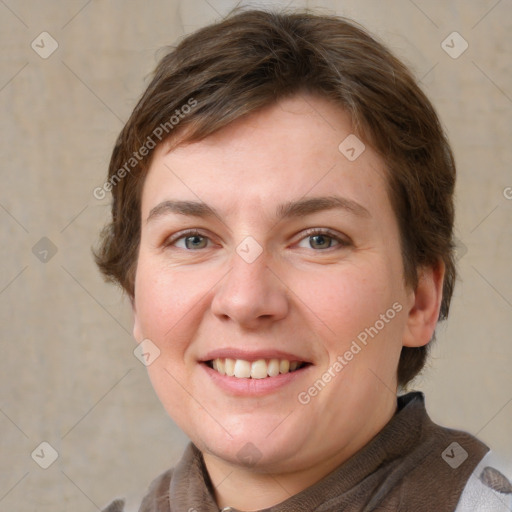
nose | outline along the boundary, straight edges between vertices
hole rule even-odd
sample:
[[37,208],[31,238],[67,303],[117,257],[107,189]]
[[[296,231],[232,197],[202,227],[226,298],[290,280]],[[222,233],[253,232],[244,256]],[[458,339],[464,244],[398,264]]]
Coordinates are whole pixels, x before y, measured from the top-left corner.
[[254,330],[282,319],[287,316],[289,309],[289,295],[285,284],[276,275],[275,271],[268,268],[268,261],[265,251],[254,261],[250,262],[245,261],[238,253],[234,253],[230,262],[231,266],[230,270],[217,288],[211,306],[213,313],[224,321],[229,319],[243,328]]

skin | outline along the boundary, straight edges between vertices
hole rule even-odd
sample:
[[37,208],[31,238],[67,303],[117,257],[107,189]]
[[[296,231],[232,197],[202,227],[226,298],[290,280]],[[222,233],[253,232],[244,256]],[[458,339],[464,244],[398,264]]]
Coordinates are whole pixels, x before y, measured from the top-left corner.
[[[422,346],[430,341],[438,318],[444,267],[420,269],[419,283],[415,291],[405,285],[397,222],[386,191],[385,163],[367,143],[364,152],[352,163],[337,148],[353,130],[348,115],[329,100],[314,96],[295,96],[238,120],[201,141],[174,147],[164,144],[156,148],[143,190],[141,239],[134,294],[134,339],[150,339],[162,353],[148,368],[151,381],[165,409],[203,453],[219,507],[231,506],[245,511],[273,506],[315,483],[367,444],[392,417],[396,409],[397,367],[402,346]],[[234,396],[213,383],[201,360],[211,350],[228,347],[245,350],[276,349],[295,354],[312,364],[289,384],[263,396]],[[346,351],[361,332],[373,325],[396,302],[403,307],[306,406],[297,400]],[[346,208],[326,209],[298,217],[278,219],[275,209],[285,202],[335,195],[357,202],[368,213],[359,215]],[[204,202],[218,213],[206,218],[165,211],[149,215],[156,206],[167,200]],[[250,264],[235,249],[248,235],[256,239],[263,253]],[[259,459],[256,465],[242,462],[236,454],[248,441],[256,447]],[[328,229],[335,238],[310,236],[305,231],[310,228]],[[194,228],[202,237],[184,239],[180,232]]]

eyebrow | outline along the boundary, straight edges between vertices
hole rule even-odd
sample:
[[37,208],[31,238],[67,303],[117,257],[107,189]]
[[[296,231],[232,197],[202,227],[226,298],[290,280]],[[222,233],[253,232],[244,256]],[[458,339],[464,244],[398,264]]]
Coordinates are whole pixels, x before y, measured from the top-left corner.
[[[370,212],[360,204],[350,199],[337,196],[329,196],[325,197],[317,197],[301,199],[295,201],[291,201],[278,206],[276,211],[278,220],[297,217],[302,217],[326,210],[337,209],[345,210],[359,217],[363,217],[367,218],[371,217]],[[146,223],[158,217],[170,214],[175,214],[205,218],[216,216],[216,217],[221,218],[215,209],[202,202],[194,201],[181,201],[167,200],[160,203],[150,210]]]

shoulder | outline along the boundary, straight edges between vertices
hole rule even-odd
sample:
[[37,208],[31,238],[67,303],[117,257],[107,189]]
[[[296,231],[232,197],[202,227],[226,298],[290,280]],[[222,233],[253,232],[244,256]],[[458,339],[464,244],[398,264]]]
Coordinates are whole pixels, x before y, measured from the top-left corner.
[[455,512],[509,512],[512,508],[512,485],[511,481],[512,473],[512,464],[506,465],[494,452],[489,452],[479,463],[469,478],[462,493],[457,507]]
[[[169,511],[169,490],[171,479],[172,479],[173,469],[169,469],[154,479],[150,485],[147,493],[143,499],[138,512],[152,512]],[[121,499],[116,499],[100,512],[125,512],[125,501]]]

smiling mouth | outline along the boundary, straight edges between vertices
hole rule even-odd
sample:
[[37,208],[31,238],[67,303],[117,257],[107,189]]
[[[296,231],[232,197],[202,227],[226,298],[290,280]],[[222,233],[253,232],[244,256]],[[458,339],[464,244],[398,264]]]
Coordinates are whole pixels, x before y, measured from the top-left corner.
[[276,377],[281,374],[291,373],[301,369],[309,365],[309,363],[296,361],[291,361],[284,359],[260,359],[253,362],[241,359],[221,358],[217,358],[204,363],[219,374],[240,379],[262,379]]

